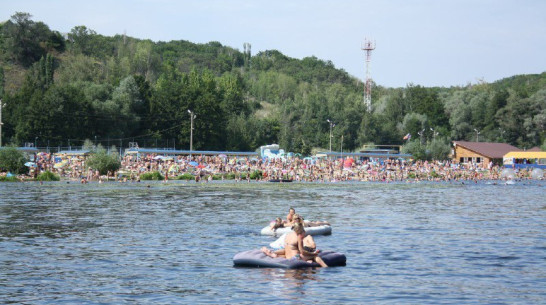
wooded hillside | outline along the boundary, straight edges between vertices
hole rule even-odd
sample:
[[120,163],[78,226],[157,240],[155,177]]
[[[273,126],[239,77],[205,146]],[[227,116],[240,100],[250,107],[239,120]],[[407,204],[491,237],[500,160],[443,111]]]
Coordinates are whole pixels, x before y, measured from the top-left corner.
[[220,150],[254,150],[264,144],[278,143],[287,150],[307,154],[315,147],[328,148],[330,127],[327,118],[336,124],[332,131],[333,150],[340,150],[342,135],[344,152],[354,150],[365,144],[404,144],[403,137],[409,133],[413,136],[405,148],[422,157],[443,157],[449,150],[448,142],[454,140],[503,141],[523,148],[544,145],[546,116],[546,74],[513,76],[490,84],[483,83],[462,87],[430,88],[409,84],[404,88],[386,88],[376,84],[372,90],[372,112],[368,114],[363,102],[363,83],[327,61],[312,57],[301,59],[290,58],[275,49],[252,55],[250,44],[245,45],[243,51],[214,42],[197,44],[186,41],[155,42],[118,35],[111,37],[103,36],[84,26],[77,26],[64,35],[31,18],[29,14],[17,13],[0,26],[0,96],[6,105],[3,109],[3,143],[37,142],[38,146],[82,145],[86,138],[104,144],[126,145],[130,141],[137,141],[139,146],[189,148],[190,121],[187,110],[191,109],[196,115],[193,143],[195,149]]

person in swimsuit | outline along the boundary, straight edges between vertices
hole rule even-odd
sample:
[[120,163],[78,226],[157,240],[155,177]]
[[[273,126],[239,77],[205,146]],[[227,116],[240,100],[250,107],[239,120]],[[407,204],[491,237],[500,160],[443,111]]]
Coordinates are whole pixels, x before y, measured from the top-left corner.
[[293,217],[295,214],[295,209],[291,207],[289,208],[289,212],[287,216],[285,221],[284,222],[286,226],[290,226],[293,225]]
[[275,221],[275,222],[270,225],[270,229],[274,232],[279,228],[283,228],[285,227],[285,223],[283,221],[280,217],[277,217]]
[[[330,223],[326,221],[309,221],[305,222],[303,217],[297,214],[294,215],[298,215],[298,216],[305,227],[312,227],[326,225],[330,225]],[[296,216],[293,217],[296,218]]]
[[[316,245],[314,240],[312,236],[306,234],[303,241],[303,245],[305,250],[309,252],[314,252],[318,253],[319,251],[316,250]],[[261,250],[267,255],[271,257],[285,257],[285,252],[284,248],[273,251],[270,250],[265,247],[262,247]],[[278,217],[275,223],[271,224],[270,228],[274,231],[279,227],[285,227],[281,219]],[[293,219],[294,223],[299,223],[304,225],[303,218],[298,214],[294,214]]]
[[[288,259],[301,259],[308,262],[314,262],[318,263],[322,267],[328,267],[326,263],[318,256],[319,250],[316,250],[316,246],[313,240],[308,239],[308,245],[304,248],[304,239],[306,238],[306,234],[303,226],[300,222],[296,222],[292,228],[293,231],[286,236],[284,249],[278,250],[274,252],[264,247],[263,246],[262,250],[267,256],[274,257],[284,256]],[[307,251],[312,250],[314,251]]]
[[293,225],[293,224],[297,222],[301,222],[304,226],[305,227],[313,227],[325,225],[330,225],[330,223],[325,221],[304,221],[304,218],[300,215],[296,213],[296,214],[293,215],[292,220],[293,220],[292,223],[288,224],[285,224],[285,226]]
[[285,254],[287,259],[290,259],[294,257],[310,262],[313,261],[317,263],[322,267],[328,267],[326,263],[318,256],[316,251],[314,252],[306,251],[303,245],[303,241],[306,235],[304,227],[300,222],[296,222],[293,227],[293,232],[287,235],[285,242]]

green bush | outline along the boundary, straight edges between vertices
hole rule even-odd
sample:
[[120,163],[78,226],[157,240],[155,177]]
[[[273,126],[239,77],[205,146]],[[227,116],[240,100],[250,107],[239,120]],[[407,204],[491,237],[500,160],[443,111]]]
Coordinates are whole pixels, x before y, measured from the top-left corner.
[[194,177],[193,175],[189,173],[185,173],[176,177],[176,180],[191,180],[195,179],[195,175]]
[[442,177],[435,171],[431,171],[433,172],[430,172],[429,176],[433,178],[438,178]]
[[4,176],[0,176],[0,182],[19,182],[19,179],[15,176],[9,176],[11,177]]
[[234,173],[228,173],[224,175],[224,179],[229,180],[234,180],[236,178],[236,174]]
[[118,170],[121,166],[121,162],[120,162],[118,153],[114,152],[109,155],[106,150],[102,148],[100,148],[87,159],[87,164],[91,169],[99,171],[101,175],[105,175],[109,172],[113,173]]
[[212,176],[213,180],[220,180],[222,179],[222,175],[218,174],[216,174]]
[[10,172],[16,174],[22,174],[28,172],[28,168],[24,165],[26,161],[24,156],[22,152],[17,150],[15,147],[5,147],[0,149],[0,172]]
[[257,179],[262,179],[262,171],[258,170],[255,171],[250,174],[250,179],[254,180]]
[[140,174],[140,179],[143,180],[164,180],[164,176],[159,172],[157,171],[156,171],[149,173],[145,173],[141,175]]
[[45,171],[37,176],[36,180],[41,181],[60,181],[60,177],[57,175],[49,171]]
[[415,160],[425,160],[427,159],[427,155],[425,150],[425,146],[421,145],[420,141],[421,140],[417,139],[409,142],[402,146],[401,153],[411,154]]
[[437,138],[429,143],[427,146],[427,149],[429,153],[432,160],[447,160],[449,155],[451,151],[451,147],[449,143],[448,139],[442,138]]

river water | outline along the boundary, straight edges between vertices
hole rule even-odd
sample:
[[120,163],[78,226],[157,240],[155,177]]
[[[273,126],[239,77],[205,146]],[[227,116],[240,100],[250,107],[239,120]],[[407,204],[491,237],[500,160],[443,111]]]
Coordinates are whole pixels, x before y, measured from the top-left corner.
[[[183,304],[352,304],[373,303],[392,304],[546,304],[546,181],[531,181],[512,185],[479,183],[473,184],[422,183],[418,184],[344,183],[323,184],[225,183],[196,184],[192,182],[79,184],[62,182],[50,183],[0,183],[0,303],[47,304],[120,304],[124,303]],[[322,269],[295,270],[242,268],[233,268],[232,257],[239,252],[267,245],[274,238],[259,235],[260,229],[277,216],[284,217],[291,205],[307,219],[329,220],[333,227],[332,235],[315,237],[318,248],[346,253],[348,266]]]

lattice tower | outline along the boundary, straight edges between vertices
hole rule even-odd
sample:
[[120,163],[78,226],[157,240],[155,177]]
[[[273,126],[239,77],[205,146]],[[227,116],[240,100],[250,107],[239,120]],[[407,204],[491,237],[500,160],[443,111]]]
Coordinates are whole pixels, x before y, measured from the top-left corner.
[[371,110],[371,84],[372,80],[370,74],[370,67],[371,55],[372,51],[376,48],[376,44],[374,40],[373,43],[371,40],[367,39],[366,38],[364,42],[360,48],[366,52],[366,78],[364,92],[364,102],[369,113]]

